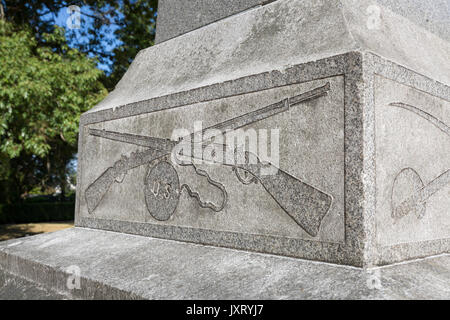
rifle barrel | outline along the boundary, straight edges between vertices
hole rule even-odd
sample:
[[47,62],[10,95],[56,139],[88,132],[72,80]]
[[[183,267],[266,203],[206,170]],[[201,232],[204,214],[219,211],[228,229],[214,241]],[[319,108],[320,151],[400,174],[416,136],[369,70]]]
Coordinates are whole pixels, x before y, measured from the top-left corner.
[[294,106],[303,102],[323,96],[327,95],[330,90],[330,86],[331,87],[329,82],[328,82],[323,86],[319,87],[304,93],[291,98],[289,98],[289,103],[290,107]]
[[168,139],[153,137],[137,135],[125,133],[116,132],[94,129],[89,129],[89,135],[95,136],[111,140],[126,143],[158,150],[163,151],[170,153],[177,143]]
[[[290,107],[294,106],[299,104],[328,94],[330,88],[330,84],[329,82],[322,86],[314,89],[293,97],[285,99],[279,102],[262,108],[238,117],[226,121],[202,130],[202,133],[210,129],[215,129],[219,130],[223,133],[228,130],[235,130],[255,122],[274,116],[274,115],[288,111]],[[192,139],[196,133],[191,134]]]
[[[213,129],[219,130],[224,133],[229,130],[235,130],[243,127],[255,122],[274,116],[274,115],[288,111],[290,107],[300,104],[300,103],[326,95],[330,89],[330,84],[328,81],[325,85],[293,97],[285,99],[279,102],[259,109],[223,122],[209,127],[199,132],[195,132],[184,138],[190,137],[191,141],[195,141],[195,135],[202,133],[202,137],[206,130]],[[115,132],[96,129],[89,129],[89,133],[90,135],[112,140],[163,151],[170,153],[179,142],[155,137],[137,135],[125,133]]]

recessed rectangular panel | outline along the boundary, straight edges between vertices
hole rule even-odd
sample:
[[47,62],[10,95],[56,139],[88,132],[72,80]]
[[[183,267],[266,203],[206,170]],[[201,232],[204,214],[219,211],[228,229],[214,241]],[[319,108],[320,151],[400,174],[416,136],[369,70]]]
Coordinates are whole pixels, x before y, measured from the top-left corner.
[[[344,76],[336,77],[281,87],[129,117],[84,126],[83,131],[81,186],[79,216],[83,218],[146,223],[158,226],[174,226],[194,229],[341,243],[345,241],[344,205]],[[199,162],[201,157],[195,152],[188,158],[182,150],[184,162],[180,164],[174,162],[172,150],[180,146],[178,141],[169,140],[176,134],[182,136],[209,128],[217,130],[234,129],[237,136],[232,155],[252,158],[241,163],[222,161],[217,161],[217,150],[227,150],[231,140],[208,140],[209,129],[201,133],[198,145],[207,162]],[[221,149],[215,149],[216,145],[227,146]]]
[[375,76],[376,144],[376,161],[377,207],[376,215],[378,244],[384,246],[450,238],[450,102],[413,88],[379,76]]

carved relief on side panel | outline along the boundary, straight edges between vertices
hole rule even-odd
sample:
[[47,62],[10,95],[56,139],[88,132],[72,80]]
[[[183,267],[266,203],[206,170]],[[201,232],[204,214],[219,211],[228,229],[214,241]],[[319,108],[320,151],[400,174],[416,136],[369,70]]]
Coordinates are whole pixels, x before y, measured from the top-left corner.
[[377,221],[378,243],[384,246],[421,241],[441,239],[450,237],[450,102],[384,78],[377,76],[375,82],[377,171]]

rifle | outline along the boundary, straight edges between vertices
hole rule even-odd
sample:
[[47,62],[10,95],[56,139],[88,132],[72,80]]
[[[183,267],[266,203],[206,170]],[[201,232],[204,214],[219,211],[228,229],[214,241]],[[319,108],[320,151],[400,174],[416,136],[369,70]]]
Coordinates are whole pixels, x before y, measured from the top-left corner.
[[[244,179],[238,174],[238,170],[242,170],[261,183],[264,188],[285,212],[301,227],[311,236],[317,236],[322,221],[332,205],[332,197],[316,188],[294,177],[269,163],[263,163],[258,158],[256,163],[233,164],[225,164],[233,167],[239,180],[244,183]],[[144,147],[149,149],[142,152],[134,152],[128,157],[124,156],[108,169],[87,188],[85,194],[89,213],[93,213],[113,183],[120,180],[131,169],[154,162],[156,163],[171,154],[173,150],[183,142],[160,138],[94,129],[89,129],[89,134],[94,136]],[[241,128],[247,125],[287,111],[292,107],[306,101],[327,95],[330,88],[330,83],[323,86],[246,114],[212,126],[203,130],[202,133],[210,129],[216,129],[223,133]],[[175,209],[176,204],[166,208],[169,212],[161,214],[151,214],[159,220],[168,220]],[[262,169],[269,167],[275,168],[277,173],[272,175],[265,175],[261,174]],[[222,210],[226,199],[226,193],[224,193],[224,203],[219,208],[208,203],[200,206],[212,208],[215,212]],[[225,192],[223,186],[210,180],[208,175],[208,182]],[[198,194],[190,192],[187,186],[189,194],[194,197],[201,203]],[[200,132],[195,132],[186,137],[189,141]],[[169,191],[166,197],[168,201],[175,198]],[[178,197],[183,187],[182,185],[177,192]],[[176,184],[176,180],[172,179],[172,184]],[[146,199],[149,212],[149,200]],[[245,152],[246,157],[251,153]],[[201,172],[194,167],[198,174]],[[207,176],[202,171],[202,176]],[[236,149],[238,153],[243,152]]]

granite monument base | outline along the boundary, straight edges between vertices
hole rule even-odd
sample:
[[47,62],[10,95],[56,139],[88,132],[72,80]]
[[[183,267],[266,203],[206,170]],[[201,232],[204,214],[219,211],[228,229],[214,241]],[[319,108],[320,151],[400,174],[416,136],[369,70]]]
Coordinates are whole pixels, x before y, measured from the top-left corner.
[[[80,151],[80,173],[76,225],[86,227],[288,256],[356,266],[382,265],[449,252],[450,222],[448,216],[450,184],[449,160],[450,156],[450,87],[372,53],[350,52],[344,54],[290,67],[282,72],[273,71],[155,99],[110,111],[89,112],[82,117]],[[279,170],[276,175],[260,176],[255,174],[251,183],[243,181],[234,171],[251,167],[205,164],[178,166],[173,163],[165,146],[159,152],[147,147],[154,143],[173,145],[169,138],[174,128],[188,128],[193,120],[202,120],[208,126],[242,119],[249,116],[253,132],[266,132],[275,127],[279,132]],[[164,198],[153,189],[158,180],[167,182],[175,191]],[[273,105],[283,111],[257,121],[251,117],[259,117],[260,110],[272,112]],[[310,99],[298,105],[284,109],[283,104],[306,97]]]
[[[141,51],[113,92],[102,102],[81,116],[80,127],[76,226],[217,246],[362,267],[383,265],[450,252],[450,111],[449,62],[450,46],[444,34],[432,26],[420,27],[408,11],[391,10],[382,4],[390,1],[278,0],[263,3],[252,9],[194,30]],[[187,161],[180,164],[173,159],[174,151],[181,146],[180,137],[191,138],[200,146],[200,156],[194,151]],[[231,157],[255,155],[256,162],[234,163],[227,158],[217,159],[223,150],[215,146],[232,146],[235,137],[245,139],[233,149]],[[239,133],[232,139],[217,140],[228,130]],[[257,149],[240,150],[248,141],[257,141]],[[264,174],[263,169],[275,169],[274,173]],[[206,154],[211,162],[203,163]]]
[[118,233],[80,228],[74,228],[52,233],[7,241],[0,244],[0,299],[202,299],[409,299],[450,299],[450,255],[444,255],[378,268],[364,269],[249,252]]
[[[198,8],[200,1],[190,2],[181,23],[170,28],[179,0],[171,0],[172,6],[162,6],[159,44],[141,51],[115,89],[102,102],[81,116],[75,226],[72,230],[0,243],[0,262],[4,292],[19,296],[24,289],[36,284],[35,295],[83,298],[199,298],[355,299],[386,298],[449,298],[450,206],[450,49],[448,30],[436,17],[446,16],[444,1],[435,6],[418,1],[399,7],[391,0],[318,0],[234,1],[234,6],[216,6],[222,10],[193,21],[191,14],[211,9],[215,1]],[[247,139],[231,149],[233,159],[243,155],[244,162],[217,160],[220,149],[234,144],[218,140],[222,133],[239,129],[244,131],[233,138],[258,138],[257,150],[245,149]],[[202,153],[187,155],[181,142],[191,137]],[[189,160],[177,162],[176,155]]]

